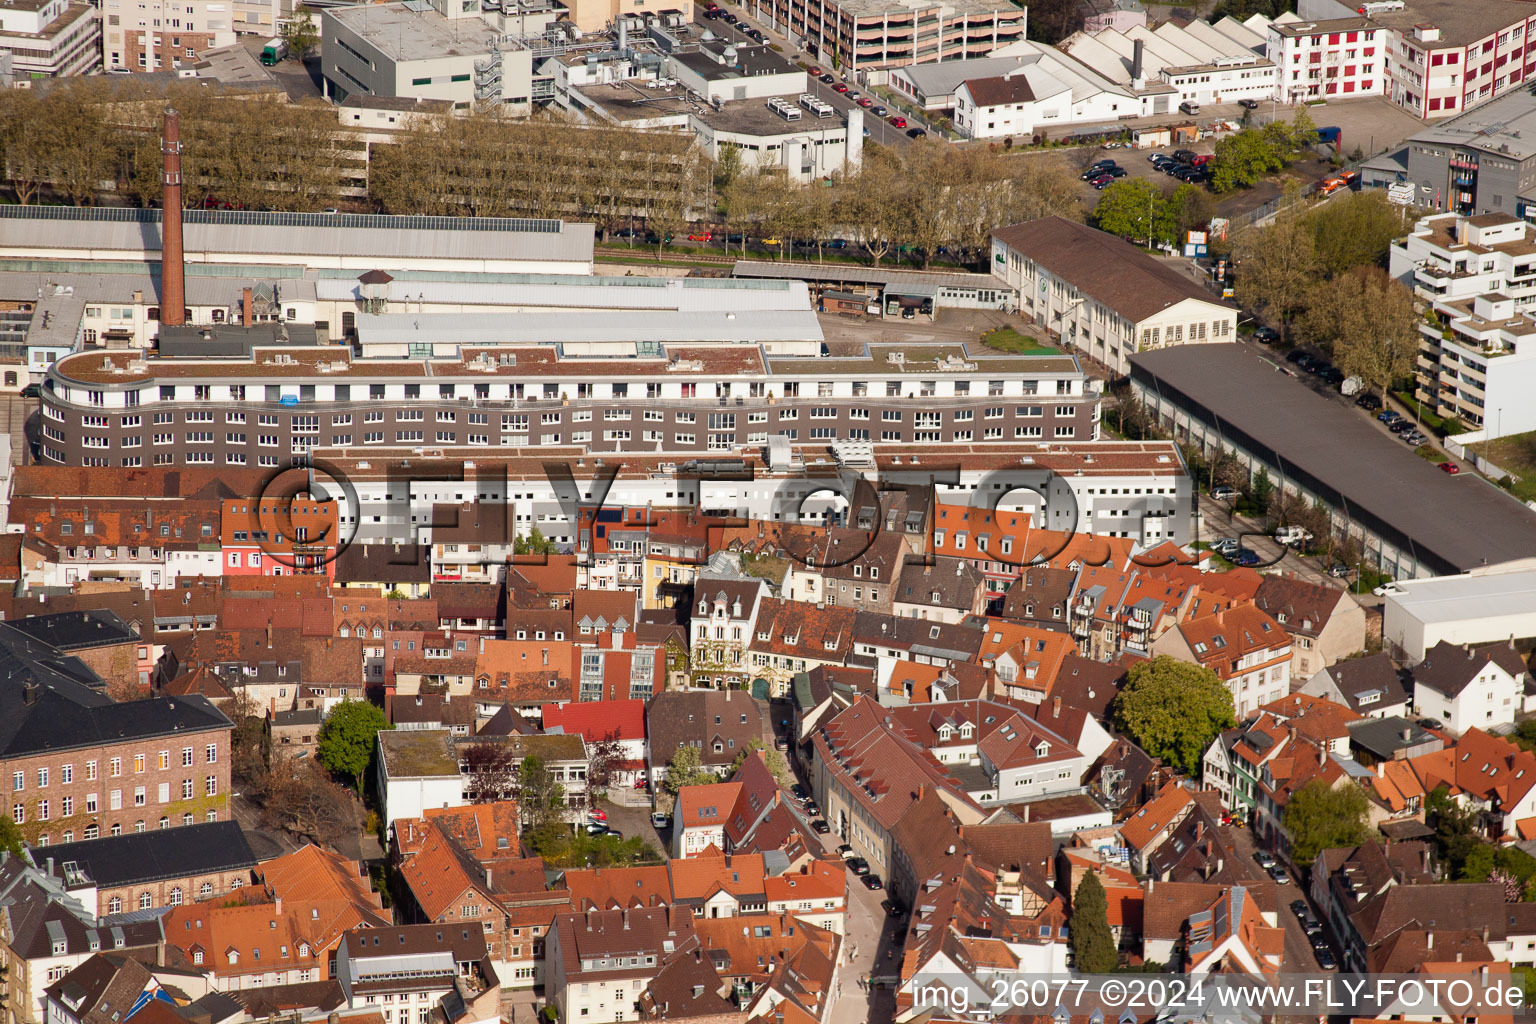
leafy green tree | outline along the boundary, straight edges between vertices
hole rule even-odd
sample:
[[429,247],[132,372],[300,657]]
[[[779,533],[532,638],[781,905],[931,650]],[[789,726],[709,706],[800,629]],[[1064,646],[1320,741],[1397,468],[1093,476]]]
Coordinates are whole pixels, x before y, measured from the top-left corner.
[[1478,855],[1475,851],[1486,845],[1481,834],[1480,815],[1474,810],[1462,807],[1449,796],[1448,788],[1442,784],[1430,793],[1426,802],[1426,823],[1435,830],[1434,842],[1439,860],[1446,868],[1449,875],[1462,878],[1469,862],[1473,862]]
[[740,752],[730,765],[728,776],[733,775],[744,765],[747,759],[753,751],[763,751],[765,764],[775,781],[784,786],[793,782],[785,756],[777,749],[769,749],[761,739],[754,738],[748,741],[746,750]]
[[1185,233],[1192,230],[1204,230],[1215,213],[1215,200],[1207,189],[1184,182],[1178,186],[1167,200],[1166,207],[1173,226],[1175,240],[1183,239]]
[[6,851],[15,856],[19,856],[23,853],[25,846],[25,840],[19,828],[9,815],[0,816],[0,851]]
[[1325,849],[1357,846],[1369,839],[1371,832],[1368,820],[1368,802],[1363,790],[1357,785],[1348,783],[1335,789],[1320,778],[1309,783],[1293,795],[1283,814],[1283,824],[1292,841],[1292,858],[1299,867],[1310,866],[1320,852]]
[[1109,973],[1118,965],[1118,952],[1107,918],[1107,898],[1102,885],[1093,871],[1087,871],[1079,884],[1072,903],[1069,938],[1069,945],[1077,970],[1086,973]]
[[702,767],[698,748],[688,745],[679,745],[668,763],[668,771],[663,783],[664,788],[675,796],[678,790],[686,786],[707,784],[720,781],[714,772]]
[[565,790],[539,756],[526,756],[518,768],[517,792],[518,810],[526,828],[534,835],[547,835],[553,830],[569,831],[563,820],[565,805]]
[[558,549],[553,541],[545,537],[537,526],[533,526],[527,535],[521,536],[514,539],[514,555],[537,554],[547,555],[558,553]]
[[1235,725],[1233,701],[1225,683],[1210,669],[1163,655],[1132,666],[1126,684],[1110,706],[1114,725],[1148,753],[1191,776],[1198,774],[1204,753],[1218,733]]
[[1393,206],[1379,189],[1350,194],[1340,199],[1335,199],[1309,213],[1304,220],[1314,235],[1316,252],[1323,271],[1328,277],[1336,277],[1355,267],[1386,265],[1391,242],[1405,231],[1402,208]]
[[282,37],[293,55],[301,60],[315,50],[320,40],[319,32],[308,8],[300,6],[295,11],[294,16],[282,27]]
[[1094,226],[1107,233],[1134,240],[1149,241],[1167,237],[1158,230],[1167,223],[1167,204],[1160,190],[1149,180],[1138,178],[1124,178],[1116,181],[1104,190],[1093,214]]
[[1319,137],[1315,123],[1306,105],[1298,105],[1295,110],[1289,129],[1289,140],[1292,148],[1297,150],[1304,149],[1313,145],[1318,141]]
[[[1217,141],[1210,164],[1212,188],[1219,193],[1250,187],[1269,174],[1282,169],[1285,165],[1285,153],[1271,131],[1247,129]],[[1282,126],[1281,137],[1287,138]]]
[[377,732],[394,728],[377,706],[362,700],[347,700],[336,706],[327,717],[320,731],[317,742],[317,757],[321,764],[334,773],[348,779],[359,794],[375,753]]
[[1261,466],[1258,472],[1253,476],[1250,489],[1252,504],[1263,510],[1269,509],[1274,492],[1274,486],[1266,468]]

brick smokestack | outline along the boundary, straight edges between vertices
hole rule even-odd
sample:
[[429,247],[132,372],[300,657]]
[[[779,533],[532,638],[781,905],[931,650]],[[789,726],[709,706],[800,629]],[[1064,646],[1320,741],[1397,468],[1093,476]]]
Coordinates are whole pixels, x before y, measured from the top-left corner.
[[241,322],[244,327],[249,327],[253,326],[253,288],[245,288],[243,291],[242,300],[243,304],[242,311],[242,318]]
[[160,321],[162,325],[178,326],[185,324],[184,253],[183,246],[181,144],[179,137],[179,114],[173,107],[164,112],[162,147],[163,160],[162,193],[162,248]]

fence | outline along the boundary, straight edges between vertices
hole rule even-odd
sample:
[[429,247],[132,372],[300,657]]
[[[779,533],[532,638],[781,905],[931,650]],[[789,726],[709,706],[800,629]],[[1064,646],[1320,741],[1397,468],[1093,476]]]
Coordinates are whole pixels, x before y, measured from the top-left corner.
[[1443,442],[1445,449],[1454,456],[1471,463],[1484,475],[1496,481],[1508,476],[1513,480],[1520,480],[1519,476],[1508,471],[1470,450],[1468,446],[1487,440],[1485,430],[1475,430],[1460,434],[1446,437]]

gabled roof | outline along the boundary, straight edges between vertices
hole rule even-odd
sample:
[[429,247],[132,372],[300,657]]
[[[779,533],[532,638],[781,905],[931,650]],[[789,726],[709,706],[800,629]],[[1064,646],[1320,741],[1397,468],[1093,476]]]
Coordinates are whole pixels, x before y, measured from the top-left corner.
[[545,704],[542,708],[542,722],[546,732],[562,731],[568,734],[580,734],[590,743],[600,742],[613,733],[620,740],[644,740],[646,736],[645,725],[645,702],[640,700],[618,700],[614,701],[584,701],[561,704]]
[[1523,681],[1527,671],[1524,660],[1510,644],[1494,643],[1477,647],[1461,646],[1442,640],[1426,652],[1424,659],[1410,670],[1415,687],[1425,686],[1449,698],[1456,698],[1491,662],[1519,682]]
[[1291,633],[1315,637],[1319,635],[1333,614],[1351,600],[1343,589],[1303,580],[1291,574],[1265,576],[1253,599],[1255,604],[1273,617]]
[[1194,803],[1193,795],[1180,782],[1168,782],[1154,798],[1120,824],[1119,829],[1125,845],[1139,851],[1147,848],[1167,830],[1176,824]]
[[1337,662],[1324,670],[1350,708],[1360,713],[1370,713],[1374,708],[1395,706],[1407,702],[1408,694],[1400,673],[1388,654],[1381,652],[1374,655]]
[[156,881],[253,868],[258,862],[237,822],[228,821],[195,824],[174,829],[121,835],[46,847],[47,855],[63,866],[73,863],[99,888],[112,888]]
[[1057,215],[994,230],[993,237],[1136,324],[1185,300],[1195,299],[1213,306],[1230,308],[1197,282],[1119,238]]

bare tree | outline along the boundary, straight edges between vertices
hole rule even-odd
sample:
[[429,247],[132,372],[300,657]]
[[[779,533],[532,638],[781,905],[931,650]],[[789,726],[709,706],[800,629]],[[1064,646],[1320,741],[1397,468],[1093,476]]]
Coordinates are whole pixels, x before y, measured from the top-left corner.
[[328,847],[333,846],[344,836],[357,827],[355,806],[351,794],[332,780],[327,772],[313,759],[281,758],[272,768],[269,787],[263,803],[263,819],[267,827],[282,829]]
[[590,806],[595,806],[598,800],[611,788],[619,767],[624,760],[623,751],[618,732],[614,730],[592,745],[590,750],[587,773],[587,795]]
[[490,740],[466,743],[461,752],[466,768],[468,797],[475,803],[486,803],[510,798],[517,788],[517,765],[512,749],[507,743]]

